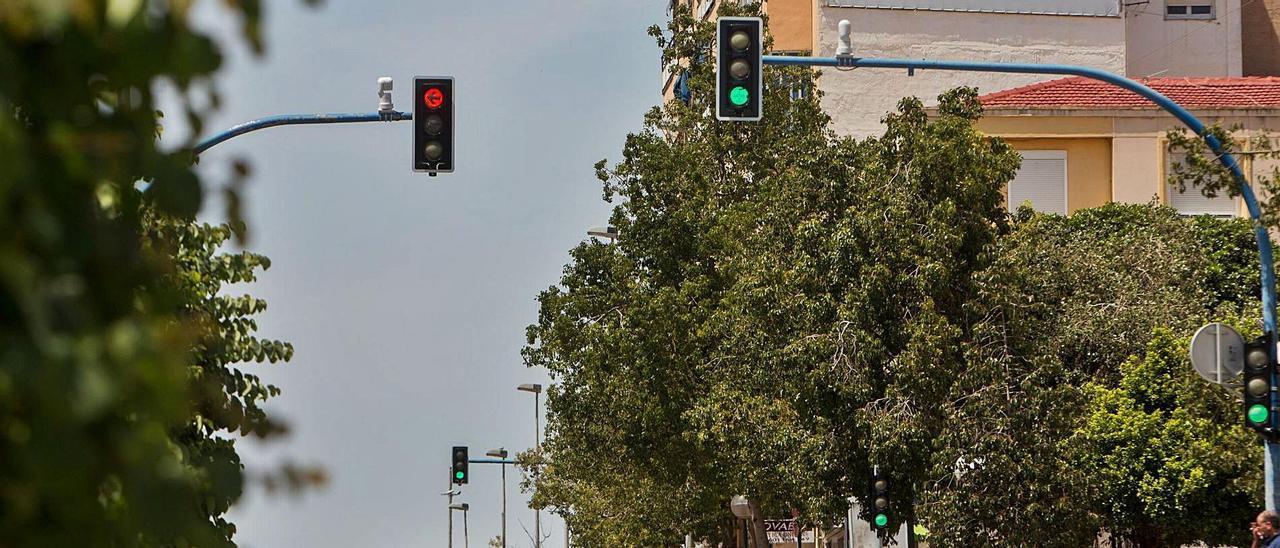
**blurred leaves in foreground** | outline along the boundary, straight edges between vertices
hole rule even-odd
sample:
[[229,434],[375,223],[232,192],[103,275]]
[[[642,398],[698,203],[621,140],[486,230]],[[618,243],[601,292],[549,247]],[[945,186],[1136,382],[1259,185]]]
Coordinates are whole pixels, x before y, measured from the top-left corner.
[[[287,343],[256,338],[253,316],[266,308],[259,299],[221,295],[224,284],[249,281],[269,263],[259,255],[217,251],[242,226],[236,217],[226,226],[198,225],[192,220],[209,188],[194,170],[190,150],[165,151],[158,146],[161,117],[156,105],[156,89],[169,89],[193,137],[202,133],[202,120],[220,102],[212,77],[222,59],[214,40],[192,27],[193,0],[4,0],[0,2],[0,538],[6,546],[228,545],[235,528],[221,517],[243,490],[242,469],[231,434],[269,435],[280,430],[258,405],[279,390],[232,366],[238,362],[287,361],[293,350]],[[256,51],[262,51],[258,0],[229,0],[217,3],[240,21],[242,38]]]

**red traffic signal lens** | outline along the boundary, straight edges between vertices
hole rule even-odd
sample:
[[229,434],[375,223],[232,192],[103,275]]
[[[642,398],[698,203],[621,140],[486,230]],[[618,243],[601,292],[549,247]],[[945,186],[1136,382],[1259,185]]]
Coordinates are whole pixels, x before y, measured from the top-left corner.
[[438,88],[433,87],[426,90],[423,97],[425,106],[433,110],[442,107],[444,100],[444,93]]

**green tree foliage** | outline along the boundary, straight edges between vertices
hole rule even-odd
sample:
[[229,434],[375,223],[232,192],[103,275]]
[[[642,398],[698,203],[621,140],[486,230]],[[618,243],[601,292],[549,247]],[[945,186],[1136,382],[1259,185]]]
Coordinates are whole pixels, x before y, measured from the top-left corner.
[[[934,482],[925,485],[922,508],[930,532],[945,545],[965,545],[965,539],[979,539],[993,545],[1083,546],[1104,526],[1123,537],[1131,531],[1114,527],[1119,520],[1097,502],[1104,497],[1123,497],[1061,448],[1085,426],[1097,390],[1084,387],[1116,387],[1121,379],[1120,365],[1145,351],[1155,326],[1186,334],[1209,318],[1256,313],[1256,300],[1231,300],[1237,289],[1224,285],[1257,265],[1247,221],[1181,217],[1169,207],[1111,204],[1065,216],[1020,214],[1013,230],[995,245],[995,262],[977,277],[984,292],[969,306],[981,313],[956,391],[950,398],[947,427],[934,447]],[[1238,417],[1212,416],[1221,427],[1238,427]],[[1224,446],[1228,459],[1250,460],[1248,453],[1234,453]],[[1250,508],[1237,505],[1231,509],[1243,517]],[[1054,530],[1052,538],[1041,538],[1044,530]]]
[[[619,199],[611,221],[621,234],[615,244],[587,242],[573,249],[560,284],[540,294],[539,321],[529,329],[526,363],[548,369],[558,382],[548,390],[548,436],[541,453],[521,457],[534,474],[535,502],[564,514],[581,545],[661,545],[692,531],[701,538],[727,540],[729,497],[744,493],[769,517],[788,517],[794,508],[808,522],[838,523],[848,495],[866,498],[873,464],[893,479],[891,526],[916,517],[929,527],[934,546],[1079,546],[1091,543],[1104,526],[1123,535],[1127,523],[1097,502],[1118,484],[1101,483],[1068,447],[1087,447],[1089,420],[1108,412],[1099,395],[1120,385],[1131,356],[1144,355],[1157,325],[1182,334],[1210,317],[1256,311],[1249,274],[1256,265],[1247,222],[1183,218],[1170,208],[1115,204],[1066,216],[1006,213],[1002,191],[1020,162],[1008,145],[973,128],[980,111],[972,89],[944,93],[932,118],[914,98],[885,118],[885,135],[860,141],[833,136],[815,94],[810,71],[766,68],[765,124],[719,123],[709,114],[713,28],[678,5],[666,33],[655,30],[666,63],[688,70],[692,97],[649,112],[644,131],[628,136],[620,163],[597,165],[607,200]],[[1189,415],[1221,426],[1238,422],[1190,408]],[[1240,493],[1256,487],[1251,476],[1237,476]],[[1248,511],[1227,500],[1218,515]],[[1199,507],[1182,504],[1183,520]],[[1195,440],[1212,446],[1212,431]]]
[[1218,546],[1242,540],[1245,523],[1260,497],[1261,470],[1256,457],[1260,454],[1257,436],[1240,427],[1240,406],[1233,396],[1196,376],[1187,357],[1187,339],[1158,328],[1142,356],[1133,356],[1120,367],[1120,380],[1113,386],[1092,381],[1084,386],[1089,399],[1085,422],[1063,446],[1069,460],[1096,484],[1089,506],[1100,514],[1105,529],[1140,546],[1179,546],[1199,541]]
[[[238,490],[238,462],[213,432],[270,430],[254,404],[268,388],[224,366],[247,357],[287,356],[287,348],[270,343],[260,350],[244,337],[246,317],[257,304],[219,300],[204,291],[253,269],[252,259],[217,272],[202,272],[196,252],[185,265],[175,262],[167,246],[147,241],[146,209],[178,219],[190,219],[201,204],[204,188],[193,170],[189,151],[163,151],[156,142],[160,119],[153,92],[160,83],[171,89],[194,136],[201,132],[201,120],[218,101],[211,77],[221,61],[215,42],[190,26],[192,2],[134,0],[0,1],[0,256],[0,540],[11,546],[118,546],[158,544],[225,545],[231,527],[217,519]],[[221,2],[241,20],[244,38],[257,50],[261,48],[257,0]],[[222,237],[215,231],[174,244],[200,246]],[[210,279],[173,281],[193,274],[211,274]],[[151,183],[148,193],[136,190],[139,180]],[[213,336],[223,322],[233,329]],[[238,405],[245,417],[228,416]],[[222,383],[222,396],[208,388]]]
[[263,382],[257,375],[243,372],[236,364],[289,361],[293,353],[292,344],[255,337],[257,326],[253,316],[266,311],[266,302],[248,295],[226,295],[227,285],[254,282],[258,271],[268,269],[271,262],[264,256],[247,252],[228,253],[220,251],[234,235],[230,225],[214,226],[186,221],[149,217],[145,242],[165,255],[174,258],[177,270],[162,280],[162,285],[182,295],[180,317],[195,329],[196,337],[188,368],[191,411],[184,424],[170,428],[170,435],[181,451],[181,460],[195,475],[199,507],[217,529],[221,539],[229,544],[236,528],[222,517],[241,496],[244,483],[243,467],[235,450],[235,435],[266,437],[283,431],[281,426],[271,421],[259,404],[280,393],[279,388]]
[[[872,462],[901,478],[925,477],[930,447],[942,417],[929,405],[945,392],[968,320],[964,305],[986,250],[1006,227],[1001,188],[1018,166],[1017,156],[1002,142],[982,136],[972,127],[979,110],[972,89],[943,96],[940,119],[930,121],[919,101],[906,99],[881,138],[857,142],[832,135],[815,93],[793,100],[791,90],[812,90],[814,74],[805,70],[767,69],[766,124],[723,124],[706,114],[710,98],[712,24],[696,22],[684,8],[677,8],[668,36],[658,35],[667,63],[686,60],[694,95],[689,106],[675,101],[647,115],[645,131],[628,137],[620,164],[600,171],[607,198],[623,198],[611,222],[622,232],[617,245],[586,243],[576,249],[561,284],[542,294],[539,324],[531,327],[527,363],[548,368],[561,382],[548,396],[549,431],[537,485],[538,502],[568,511],[570,524],[583,545],[658,544],[692,530],[708,538],[724,536],[724,503],[734,494],[746,494],[769,516],[786,516],[793,507],[811,521],[842,514],[844,495],[864,493]],[[911,480],[895,492],[895,524],[911,516]],[[915,383],[921,375],[942,380]]]

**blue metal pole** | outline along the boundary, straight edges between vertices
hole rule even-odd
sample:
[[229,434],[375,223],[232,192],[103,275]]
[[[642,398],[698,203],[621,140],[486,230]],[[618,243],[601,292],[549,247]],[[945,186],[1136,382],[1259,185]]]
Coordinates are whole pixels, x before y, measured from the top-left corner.
[[197,155],[214,146],[232,138],[256,130],[286,125],[327,124],[365,122],[393,121],[412,120],[412,113],[406,112],[392,111],[388,112],[286,115],[278,115],[249,121],[235,126],[206,139],[198,144],[193,150]]
[[[785,66],[826,66],[856,68],[886,68],[916,70],[941,70],[1081,76],[1105,82],[1132,91],[1155,103],[1171,114],[1202,138],[1235,179],[1252,220],[1260,259],[1262,312],[1265,328],[1273,348],[1276,344],[1276,285],[1271,239],[1261,220],[1261,213],[1255,194],[1237,161],[1217,138],[1207,132],[1206,126],[1190,112],[1167,97],[1135,80],[1098,69],[1073,65],[927,60],[859,58],[851,56],[817,57],[763,56],[763,64]],[[1265,444],[1264,472],[1266,509],[1276,511],[1278,506],[1277,496],[1280,492],[1277,475],[1280,464],[1280,445],[1268,439]],[[1280,400],[1276,393],[1277,374],[1272,370],[1271,423],[1273,428],[1277,427],[1276,418]]]

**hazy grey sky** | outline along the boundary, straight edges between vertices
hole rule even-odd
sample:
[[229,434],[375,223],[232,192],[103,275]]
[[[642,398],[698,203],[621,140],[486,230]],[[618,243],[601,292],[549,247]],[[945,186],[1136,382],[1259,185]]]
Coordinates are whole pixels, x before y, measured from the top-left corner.
[[[253,237],[250,249],[270,256],[274,265],[251,290],[271,303],[260,323],[262,334],[294,342],[297,354],[288,366],[248,366],[285,390],[270,408],[293,427],[288,438],[263,445],[240,444],[251,472],[287,461],[325,465],[332,478],[327,489],[296,498],[250,492],[233,516],[242,547],[445,546],[445,487],[450,446],[469,445],[476,456],[495,446],[522,451],[533,444],[533,400],[514,388],[522,382],[546,382],[545,372],[523,368],[519,355],[527,325],[536,319],[536,293],[557,281],[569,249],[583,238],[586,227],[604,224],[609,214],[591,165],[601,158],[617,159],[626,133],[639,128],[643,111],[660,101],[659,52],[644,30],[664,19],[664,0],[331,0],[312,10],[295,0],[265,3],[267,56],[258,60],[233,47],[219,79],[225,103],[204,134],[266,114],[376,111],[376,77],[393,76],[397,110],[412,110],[408,92],[413,75],[451,75],[457,78],[457,173],[432,178],[410,172],[410,127],[408,122],[275,128],[239,137],[204,153],[201,169],[216,182],[234,156],[246,157],[254,169],[246,194]],[[475,464],[461,500],[471,503],[471,547],[481,547],[499,531],[499,469]],[[533,515],[509,473],[509,545],[530,546],[519,522],[532,529]],[[225,36],[233,26],[212,2],[203,2],[198,21]],[[544,528],[554,533],[548,546],[562,545],[562,522],[544,514]]]

